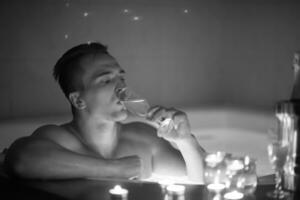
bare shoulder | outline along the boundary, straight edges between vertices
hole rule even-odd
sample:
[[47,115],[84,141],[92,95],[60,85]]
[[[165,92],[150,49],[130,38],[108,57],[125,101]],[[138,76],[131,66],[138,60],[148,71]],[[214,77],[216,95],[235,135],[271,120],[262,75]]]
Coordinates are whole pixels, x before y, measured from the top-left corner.
[[34,137],[39,137],[46,138],[50,139],[55,137],[55,136],[63,134],[64,136],[67,132],[66,129],[61,126],[49,124],[50,125],[44,125],[38,128],[33,132],[31,136]]
[[56,125],[48,124],[50,125],[45,125],[40,127],[36,129],[30,137],[35,138],[46,139],[61,145],[62,146],[67,147],[72,143],[76,142],[77,144],[77,139],[66,127],[65,129],[65,125]]

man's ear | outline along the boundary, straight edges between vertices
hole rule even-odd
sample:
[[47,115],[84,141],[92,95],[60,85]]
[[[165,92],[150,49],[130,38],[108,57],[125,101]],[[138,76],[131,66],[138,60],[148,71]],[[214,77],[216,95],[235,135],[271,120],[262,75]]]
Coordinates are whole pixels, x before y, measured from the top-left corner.
[[69,94],[69,100],[74,107],[81,110],[86,108],[86,104],[84,100],[80,97],[80,93],[78,92],[73,92]]

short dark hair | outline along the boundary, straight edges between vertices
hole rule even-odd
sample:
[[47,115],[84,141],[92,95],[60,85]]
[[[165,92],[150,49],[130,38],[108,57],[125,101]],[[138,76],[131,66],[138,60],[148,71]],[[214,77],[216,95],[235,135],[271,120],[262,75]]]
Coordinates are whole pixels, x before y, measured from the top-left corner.
[[80,64],[82,58],[88,55],[99,54],[97,53],[109,55],[107,50],[107,46],[97,42],[92,42],[94,43],[89,43],[81,44],[70,49],[62,55],[62,57],[58,60],[53,69],[53,74],[54,78],[59,84],[62,90],[67,98],[70,93],[84,88],[81,78],[79,81],[78,76],[82,71]]

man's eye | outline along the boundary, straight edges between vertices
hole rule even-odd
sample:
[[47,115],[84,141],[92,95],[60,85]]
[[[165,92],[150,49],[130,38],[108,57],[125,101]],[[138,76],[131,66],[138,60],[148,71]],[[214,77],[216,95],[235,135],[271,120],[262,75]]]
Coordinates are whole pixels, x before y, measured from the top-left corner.
[[108,80],[104,80],[103,83],[106,84],[110,83],[111,81],[111,79],[106,79]]

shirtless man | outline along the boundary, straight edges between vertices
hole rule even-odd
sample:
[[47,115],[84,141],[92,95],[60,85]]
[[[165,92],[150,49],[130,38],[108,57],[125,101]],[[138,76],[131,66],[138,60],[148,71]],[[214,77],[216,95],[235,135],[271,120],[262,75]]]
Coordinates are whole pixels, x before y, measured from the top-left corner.
[[150,109],[148,119],[154,123],[158,122],[163,118],[172,118],[176,127],[166,131],[159,127],[157,129],[143,122],[120,123],[129,116],[117,95],[122,88],[126,87],[124,76],[125,72],[108,52],[106,47],[99,43],[92,43],[79,45],[69,50],[59,59],[54,68],[54,76],[60,85],[71,106],[73,117],[72,121],[61,125],[46,125],[39,128],[30,136],[18,139],[9,147],[5,160],[5,167],[9,173],[20,178],[41,179],[93,178],[147,178],[153,173],[165,175],[180,176],[188,175],[189,180],[203,182],[203,157],[205,153],[192,134],[186,114],[175,109],[168,109],[158,106]]

